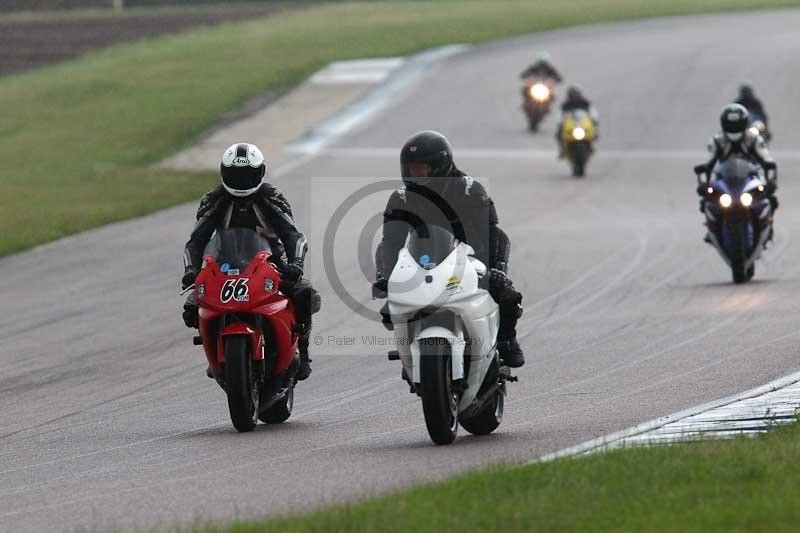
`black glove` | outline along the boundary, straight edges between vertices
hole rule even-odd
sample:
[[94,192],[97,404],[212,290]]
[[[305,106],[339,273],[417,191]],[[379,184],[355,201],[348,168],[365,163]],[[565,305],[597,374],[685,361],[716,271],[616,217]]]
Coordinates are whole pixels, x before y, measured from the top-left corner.
[[195,283],[195,280],[198,274],[197,270],[192,267],[186,267],[185,272],[182,278],[182,289],[185,289]]
[[303,268],[297,262],[293,262],[287,264],[283,270],[283,278],[287,281],[294,283],[298,281],[302,278],[303,274]]
[[709,169],[707,164],[699,164],[701,165],[697,165],[693,168],[695,175],[707,174]]
[[183,319],[186,326],[190,328],[199,328],[199,309],[192,296],[185,301],[183,308]]
[[492,292],[496,292],[512,287],[512,280],[506,273],[501,270],[494,268],[488,270],[486,274],[479,280],[479,287]]
[[773,195],[774,193],[777,189],[778,188],[777,183],[776,180],[768,181],[768,182],[766,186],[766,191],[768,195]]
[[382,299],[388,296],[387,289],[388,291],[388,280],[380,278],[373,283],[372,288],[372,295],[373,299]]

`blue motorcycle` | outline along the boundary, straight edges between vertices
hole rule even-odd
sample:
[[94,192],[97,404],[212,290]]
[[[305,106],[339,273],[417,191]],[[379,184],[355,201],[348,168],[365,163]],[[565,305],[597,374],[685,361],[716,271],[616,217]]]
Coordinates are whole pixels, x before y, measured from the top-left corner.
[[749,281],[755,273],[755,262],[761,255],[767,242],[771,239],[773,210],[769,196],[774,189],[773,181],[767,179],[764,173],[776,170],[774,164],[769,164],[765,170],[748,159],[733,157],[716,165],[710,175],[702,176],[708,172],[702,165],[695,168],[700,186],[698,190],[704,192],[704,212],[708,229],[706,241],[714,246],[731,269],[733,280],[737,284]]

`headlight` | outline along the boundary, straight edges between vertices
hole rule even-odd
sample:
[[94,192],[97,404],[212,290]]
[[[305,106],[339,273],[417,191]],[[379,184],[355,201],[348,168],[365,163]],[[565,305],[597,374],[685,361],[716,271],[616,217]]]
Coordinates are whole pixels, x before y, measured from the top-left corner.
[[740,195],[740,201],[743,206],[748,207],[752,204],[753,198],[751,194],[746,192]]
[[547,100],[550,96],[550,92],[549,88],[545,85],[541,83],[537,83],[532,86],[529,91],[532,98],[538,102],[542,102]]
[[724,208],[730,207],[732,203],[732,198],[729,194],[725,193],[720,196],[719,201],[720,205]]
[[756,136],[761,134],[759,133],[761,133],[757,127],[754,126],[749,128],[749,131],[752,136]]
[[579,141],[584,139],[586,135],[586,133],[584,129],[580,127],[577,127],[573,129],[572,134],[574,139]]

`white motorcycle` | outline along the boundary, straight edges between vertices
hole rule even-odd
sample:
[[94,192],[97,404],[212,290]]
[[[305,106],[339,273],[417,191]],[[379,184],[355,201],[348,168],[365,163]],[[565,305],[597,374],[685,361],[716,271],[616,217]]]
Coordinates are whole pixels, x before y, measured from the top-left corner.
[[516,381],[507,366],[500,366],[496,343],[499,320],[498,306],[488,292],[479,286],[479,278],[486,273],[488,267],[475,257],[473,247],[455,239],[451,232],[438,226],[427,226],[411,232],[388,281],[388,312],[394,332],[397,350],[389,353],[389,360],[402,360],[402,376],[408,383],[412,392],[421,397],[425,420],[430,437],[437,444],[449,444],[455,440],[459,423],[472,434],[485,435],[495,430],[502,420],[507,381]]

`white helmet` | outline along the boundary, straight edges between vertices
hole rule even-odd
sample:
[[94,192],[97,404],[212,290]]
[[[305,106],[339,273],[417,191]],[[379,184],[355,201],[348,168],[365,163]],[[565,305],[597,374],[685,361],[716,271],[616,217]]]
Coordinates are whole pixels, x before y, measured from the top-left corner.
[[230,146],[223,154],[220,169],[223,187],[233,196],[242,197],[248,196],[254,193],[260,188],[266,169],[265,160],[263,154],[255,145],[247,143],[238,143]]

